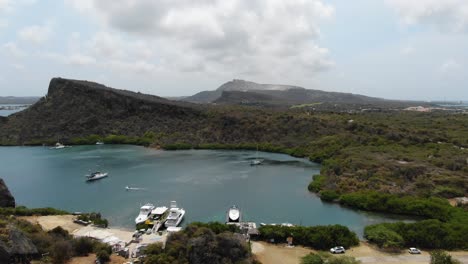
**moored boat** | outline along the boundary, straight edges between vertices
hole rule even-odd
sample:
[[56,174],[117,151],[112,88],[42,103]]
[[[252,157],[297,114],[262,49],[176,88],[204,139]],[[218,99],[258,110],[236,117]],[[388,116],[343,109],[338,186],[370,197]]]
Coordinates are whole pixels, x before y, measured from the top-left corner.
[[226,223],[237,223],[241,222],[241,212],[239,208],[235,205],[234,205],[229,208],[229,209],[226,216]]
[[165,225],[166,228],[173,227],[177,227],[181,222],[182,221],[185,214],[185,210],[181,208],[178,208],[177,205],[176,201],[171,201],[170,210],[169,208],[169,213],[166,220]]
[[98,172],[94,172],[89,175],[86,176],[87,178],[88,183],[89,181],[93,181],[98,180],[104,178],[108,176],[108,173],[106,172],[102,172],[96,171]]
[[165,222],[168,215],[168,211],[169,209],[165,206],[160,206],[162,207],[157,207],[151,211],[151,212],[148,218],[145,222],[147,224],[151,226],[153,226],[152,231],[156,232],[162,227]]
[[137,224],[145,222],[148,218],[152,211],[155,207],[153,204],[149,203],[148,203],[144,205],[143,205],[140,209],[139,215],[136,217],[135,222]]

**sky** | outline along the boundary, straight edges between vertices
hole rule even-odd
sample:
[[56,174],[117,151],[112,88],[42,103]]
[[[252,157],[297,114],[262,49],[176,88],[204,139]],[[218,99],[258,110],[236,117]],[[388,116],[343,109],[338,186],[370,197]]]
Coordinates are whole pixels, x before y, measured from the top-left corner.
[[287,0],[25,0],[0,0],[0,96],[45,96],[51,78],[60,77],[95,81],[111,87],[164,96],[177,96],[190,95],[203,90],[213,90],[231,79],[242,79],[262,83],[287,84],[328,91],[349,92],[391,99],[428,100],[468,100],[468,0]]

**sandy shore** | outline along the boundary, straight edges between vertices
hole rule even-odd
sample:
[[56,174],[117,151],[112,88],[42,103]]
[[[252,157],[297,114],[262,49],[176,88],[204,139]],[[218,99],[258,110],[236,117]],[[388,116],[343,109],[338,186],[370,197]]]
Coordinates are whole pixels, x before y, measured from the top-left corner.
[[64,229],[71,233],[75,232],[75,231],[80,229],[84,226],[74,223],[73,220],[74,220],[76,216],[70,215],[52,215],[50,216],[36,216],[18,217],[21,219],[26,220],[34,224],[39,224],[43,229],[47,231],[53,229],[58,226],[60,226]]

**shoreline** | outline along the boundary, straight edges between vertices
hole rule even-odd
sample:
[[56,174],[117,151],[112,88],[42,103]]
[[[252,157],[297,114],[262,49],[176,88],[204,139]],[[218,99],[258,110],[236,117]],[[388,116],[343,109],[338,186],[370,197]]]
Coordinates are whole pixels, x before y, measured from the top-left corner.
[[[112,235],[122,240],[131,239],[133,232],[125,229],[116,227],[100,228],[80,225],[73,223],[74,215],[57,215],[55,216],[34,216],[18,217],[21,219],[26,220],[34,224],[39,224],[43,229],[47,231],[59,226],[70,232],[71,235],[84,236],[91,234],[98,236]],[[364,264],[370,263],[393,264],[399,263],[414,264],[419,264],[428,263],[430,258],[429,251],[423,251],[421,255],[412,255],[403,250],[399,253],[388,253],[380,250],[374,245],[370,244],[366,241],[360,240],[360,244],[347,250],[344,255],[354,257],[359,260]],[[288,247],[284,244],[272,244],[262,241],[252,241],[251,248],[254,255],[263,263],[276,264],[299,264],[302,257],[310,253],[319,251],[309,248],[301,246]],[[447,251],[450,255],[464,263],[468,263],[468,251]],[[140,243],[147,243],[164,242],[167,236],[160,236],[148,237]],[[135,247],[137,244],[131,242],[130,247]]]

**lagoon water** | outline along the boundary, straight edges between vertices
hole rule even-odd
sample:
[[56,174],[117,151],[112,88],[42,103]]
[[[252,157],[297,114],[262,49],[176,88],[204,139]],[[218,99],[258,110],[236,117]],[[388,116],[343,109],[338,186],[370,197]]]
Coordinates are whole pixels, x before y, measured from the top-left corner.
[[[196,221],[225,221],[225,211],[233,204],[239,205],[244,214],[244,219],[256,222],[275,223],[289,222],[294,224],[313,225],[341,224],[349,227],[360,235],[365,225],[386,221],[395,221],[388,216],[355,211],[332,204],[323,203],[313,194],[308,192],[307,187],[312,175],[319,173],[320,165],[286,155],[260,152],[258,156],[266,160],[263,166],[250,166],[248,162],[256,156],[255,151],[189,150],[177,151],[163,151],[135,146],[117,145],[103,145],[99,146],[78,146],[58,150],[54,150],[44,147],[0,147],[0,174],[15,197],[17,204],[29,207],[53,207],[71,211],[100,211],[109,221],[112,226],[134,228],[134,220],[142,203],[151,202],[156,205],[169,205],[170,200],[176,200],[179,206],[186,209],[185,223]],[[92,183],[87,183],[84,176],[91,170],[109,171],[109,177]],[[126,186],[145,189],[127,191]]]

